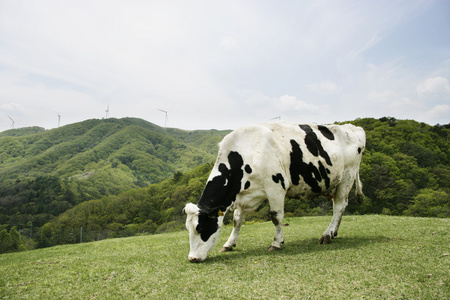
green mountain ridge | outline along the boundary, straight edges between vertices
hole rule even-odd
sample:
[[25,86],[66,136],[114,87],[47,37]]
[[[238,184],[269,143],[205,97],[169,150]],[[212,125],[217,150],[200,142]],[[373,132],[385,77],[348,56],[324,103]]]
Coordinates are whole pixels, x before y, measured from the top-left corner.
[[89,120],[46,131],[38,127],[26,128],[4,131],[0,136],[0,224],[11,224],[11,215],[21,219],[20,224],[35,219],[35,215],[41,215],[37,225],[41,226],[47,221],[79,203],[90,200],[159,182],[170,177],[177,172],[184,172],[197,166],[214,161],[218,143],[226,132],[213,131],[186,131],[178,129],[162,128],[144,120],[133,118],[118,119]]
[[[151,123],[137,119],[128,118],[124,119],[90,120],[46,131],[38,131],[31,134],[7,135],[0,136],[0,179],[14,180],[39,175],[44,171],[48,175],[55,175],[64,178],[73,176],[96,169],[101,161],[108,161],[116,165],[120,163],[126,165],[140,175],[146,176],[149,183],[158,182],[166,178],[168,174],[178,170],[185,170],[200,164],[212,161],[217,150],[217,144],[226,133],[217,131],[185,131],[177,129],[164,129]],[[161,166],[162,162],[170,165]],[[8,130],[11,134],[15,131]],[[20,131],[25,129],[16,129]]]
[[45,130],[44,128],[36,126],[32,126],[34,127],[28,127],[15,129],[11,129],[0,132],[0,138],[4,136],[21,136],[34,134],[42,132],[46,131]]

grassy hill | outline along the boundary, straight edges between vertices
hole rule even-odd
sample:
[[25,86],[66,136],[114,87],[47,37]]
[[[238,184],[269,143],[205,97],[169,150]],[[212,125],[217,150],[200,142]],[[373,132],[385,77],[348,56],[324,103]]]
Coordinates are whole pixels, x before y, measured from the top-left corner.
[[122,119],[90,120],[46,131],[38,127],[10,130],[0,133],[0,224],[23,226],[31,221],[40,227],[53,217],[82,202],[93,199],[98,199],[106,195],[111,195],[167,179],[177,172],[183,172],[200,165],[214,161],[218,143],[226,132],[212,131],[187,131],[176,129],[165,129],[140,119],[126,118]]
[[41,176],[44,172],[48,175],[55,175],[65,178],[83,174],[88,171],[105,167],[101,162],[106,161],[114,166],[125,165],[130,170],[135,172],[134,177],[142,176],[150,183],[158,182],[168,177],[177,170],[186,170],[200,164],[213,161],[217,150],[217,143],[221,140],[225,133],[216,131],[195,131],[189,132],[177,129],[165,129],[140,119],[126,118],[124,119],[90,120],[46,131],[38,131],[23,129],[5,131],[0,138],[0,162],[1,166],[0,179],[18,180],[36,176]]
[[450,255],[449,219],[399,217],[375,215],[360,216],[344,216],[338,237],[326,246],[316,243],[332,217],[315,217],[289,218],[284,221],[291,225],[284,227],[285,244],[282,251],[270,252],[265,251],[273,238],[274,226],[269,222],[247,225],[242,228],[236,251],[217,253],[231,232],[231,227],[225,227],[217,245],[213,249],[204,263],[194,264],[188,262],[189,243],[187,231],[156,235],[104,240],[99,242],[59,246],[25,252],[4,254],[0,255],[0,298],[7,299],[179,299],[339,299],[386,298],[401,299],[450,299]]

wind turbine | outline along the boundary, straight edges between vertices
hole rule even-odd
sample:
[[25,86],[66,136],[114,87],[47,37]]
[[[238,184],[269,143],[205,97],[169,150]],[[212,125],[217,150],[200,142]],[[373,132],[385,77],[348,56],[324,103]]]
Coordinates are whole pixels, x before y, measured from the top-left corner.
[[60,127],[60,125],[61,115],[57,112],[56,111],[58,118],[58,127]]
[[164,127],[166,128],[168,117],[168,111],[163,110],[161,109],[157,109],[160,111],[164,113],[165,113],[165,126]]
[[14,127],[15,121],[8,115],[9,118],[12,122],[11,128],[14,129]]
[[109,102],[106,111],[105,109],[106,115],[106,119],[108,119],[109,115]]

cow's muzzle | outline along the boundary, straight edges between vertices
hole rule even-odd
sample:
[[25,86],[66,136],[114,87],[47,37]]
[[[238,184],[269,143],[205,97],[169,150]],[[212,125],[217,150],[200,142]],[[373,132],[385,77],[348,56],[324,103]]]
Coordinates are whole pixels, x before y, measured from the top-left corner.
[[189,257],[189,261],[192,263],[197,263],[202,262],[202,259],[193,257]]

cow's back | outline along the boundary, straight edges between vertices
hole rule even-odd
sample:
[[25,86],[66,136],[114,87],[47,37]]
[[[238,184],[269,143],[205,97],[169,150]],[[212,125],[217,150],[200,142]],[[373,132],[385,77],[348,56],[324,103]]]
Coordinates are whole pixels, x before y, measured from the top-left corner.
[[338,125],[296,124],[282,122],[273,122],[254,125],[244,126],[233,132],[224,139],[220,146],[224,153],[233,149],[241,154],[245,165],[249,165],[252,170],[252,174],[246,174],[253,189],[264,188],[273,183],[274,179],[279,181],[284,180],[284,186],[286,190],[292,190],[293,193],[307,196],[331,193],[336,186],[341,180],[347,171],[359,166],[362,152],[365,146],[365,132],[360,128],[350,124]]
[[[271,192],[289,192],[290,196],[310,197],[322,194],[327,195],[333,194],[337,186],[348,172],[357,171],[365,144],[365,135],[362,129],[349,124],[345,125],[334,125],[296,124],[281,122],[274,122],[244,126],[227,135],[219,145],[219,151],[216,163],[208,180],[209,182],[220,177],[229,170],[238,169],[239,180],[234,181],[233,190],[237,201],[251,209],[253,204],[257,205],[263,199],[267,199],[267,194]],[[230,187],[227,181],[226,185]]]

